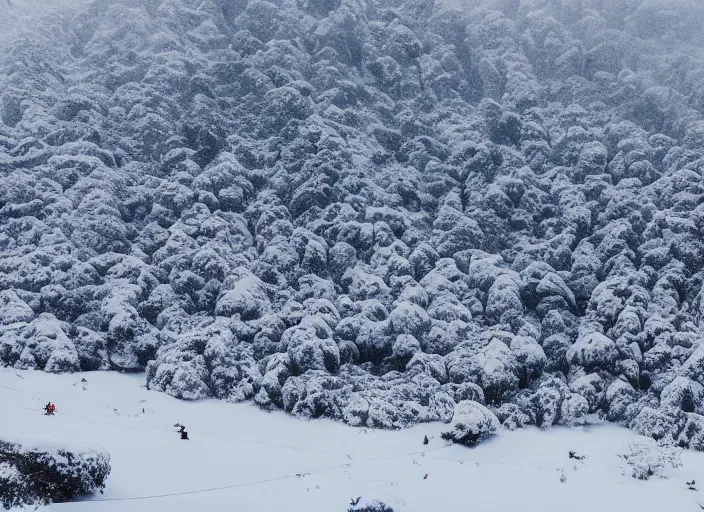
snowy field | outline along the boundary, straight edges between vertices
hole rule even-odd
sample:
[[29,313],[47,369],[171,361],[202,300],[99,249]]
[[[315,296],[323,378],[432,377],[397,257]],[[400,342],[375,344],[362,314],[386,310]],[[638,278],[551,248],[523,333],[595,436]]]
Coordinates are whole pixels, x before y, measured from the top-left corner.
[[[93,501],[52,505],[49,509],[64,512],[101,511],[186,511],[199,510],[345,512],[350,498],[362,495],[379,498],[402,512],[429,512],[469,510],[486,511],[680,511],[699,510],[704,496],[687,489],[685,481],[695,479],[704,483],[704,454],[684,452],[683,467],[666,472],[667,479],[655,477],[646,482],[631,479],[619,454],[627,452],[629,444],[647,442],[632,432],[611,426],[593,427],[589,429],[507,432],[475,449],[446,445],[438,436],[444,425],[423,425],[404,431],[373,431],[353,428],[327,421],[301,421],[280,413],[265,413],[248,404],[231,404],[216,401],[186,402],[144,389],[142,375],[127,376],[115,373],[90,373],[58,376],[49,374],[2,369],[0,373],[0,403],[3,411],[0,426],[0,438],[8,440],[30,438],[70,443],[85,442],[106,448],[112,455],[112,473],[99,503]],[[186,424],[191,440],[182,442],[172,426],[178,422]],[[42,416],[41,407],[49,400],[58,404],[56,417]],[[583,462],[568,458],[570,449],[587,456]],[[425,434],[432,438],[428,446],[421,444]]]

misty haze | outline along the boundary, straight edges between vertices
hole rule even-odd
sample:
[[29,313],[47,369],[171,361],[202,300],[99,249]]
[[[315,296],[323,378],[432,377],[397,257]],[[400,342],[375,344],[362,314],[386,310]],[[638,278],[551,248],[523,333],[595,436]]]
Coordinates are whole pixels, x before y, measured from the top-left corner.
[[704,504],[704,332],[704,0],[0,0],[0,501],[6,509],[39,506],[63,512],[233,510],[274,512],[615,511],[694,511]]

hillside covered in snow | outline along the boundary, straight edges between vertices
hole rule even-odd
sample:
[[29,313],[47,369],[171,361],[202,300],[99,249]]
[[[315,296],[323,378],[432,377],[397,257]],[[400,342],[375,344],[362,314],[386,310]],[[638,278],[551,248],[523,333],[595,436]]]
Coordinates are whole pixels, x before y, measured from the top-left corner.
[[457,402],[472,401],[488,406],[488,422],[509,427],[583,424],[597,415],[653,437],[704,450],[704,180],[704,4],[697,0],[496,0],[438,3],[428,0],[67,0],[40,7],[28,0],[0,0],[0,364],[57,373],[105,369],[145,373],[148,387],[183,399],[251,400],[265,409],[281,409],[301,417],[330,417],[353,425],[392,428],[451,418]]

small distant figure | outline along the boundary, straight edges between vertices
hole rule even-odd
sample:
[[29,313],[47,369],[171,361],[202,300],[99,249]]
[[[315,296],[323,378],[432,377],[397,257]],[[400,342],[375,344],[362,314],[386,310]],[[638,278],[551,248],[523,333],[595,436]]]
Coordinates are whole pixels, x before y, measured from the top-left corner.
[[428,474],[424,474],[426,475],[422,478],[425,480],[427,480],[428,476]]
[[695,486],[695,481],[694,479],[690,482],[686,482],[687,485],[689,490],[697,491],[696,487]]
[[427,445],[429,444],[429,440],[427,436],[428,435],[425,435],[423,441],[423,445]]
[[179,432],[182,434],[181,435],[181,439],[184,440],[189,440],[188,435],[188,433],[184,430]]
[[356,498],[351,499],[350,504],[352,506],[356,506],[359,502],[361,498],[362,497],[358,497],[355,499]]
[[45,406],[45,411],[46,415],[53,415],[56,409],[56,405],[50,402]]

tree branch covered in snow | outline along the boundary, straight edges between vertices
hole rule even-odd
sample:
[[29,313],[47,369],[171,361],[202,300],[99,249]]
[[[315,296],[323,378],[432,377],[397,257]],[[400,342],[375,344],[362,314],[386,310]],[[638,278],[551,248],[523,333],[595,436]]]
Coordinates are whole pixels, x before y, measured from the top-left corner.
[[12,0],[0,34],[0,364],[54,372],[108,369],[146,373],[148,387],[185,399],[247,400],[302,417],[330,417],[355,425],[396,428],[427,421],[451,421],[457,405],[469,400],[487,408],[504,428],[584,424],[594,415],[685,446],[704,450],[704,291],[704,92],[704,4],[695,0],[490,0],[441,4],[431,0],[242,0],[122,0],[66,1],[48,11]]

